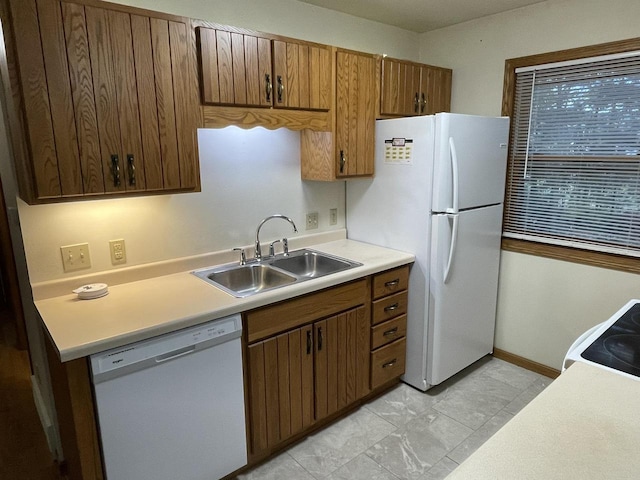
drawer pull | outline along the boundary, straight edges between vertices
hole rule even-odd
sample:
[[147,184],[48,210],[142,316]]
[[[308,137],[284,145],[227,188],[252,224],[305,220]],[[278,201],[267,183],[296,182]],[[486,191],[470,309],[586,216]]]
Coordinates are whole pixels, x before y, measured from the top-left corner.
[[396,279],[389,281],[384,284],[386,288],[387,287],[393,287],[397,286],[400,282],[400,280],[399,279]]
[[394,303],[394,304],[388,306],[384,308],[385,313],[386,312],[393,311],[399,308],[399,304],[398,303]]
[[389,362],[386,363],[382,365],[382,368],[386,368],[391,367],[397,363],[397,358],[395,358]]
[[394,336],[396,335],[398,331],[398,327],[394,327],[394,328],[388,330],[383,333],[383,336],[387,337],[390,336]]

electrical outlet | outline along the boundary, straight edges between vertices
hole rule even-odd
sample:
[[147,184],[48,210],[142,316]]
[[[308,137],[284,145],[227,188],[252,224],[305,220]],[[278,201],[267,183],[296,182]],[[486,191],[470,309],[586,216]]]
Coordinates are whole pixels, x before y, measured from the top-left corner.
[[69,245],[60,247],[64,271],[67,272],[90,268],[91,266],[91,262],[88,243],[83,243],[81,244]]
[[317,229],[318,227],[318,213],[316,212],[311,212],[313,213],[308,213],[306,216],[306,230]]
[[123,264],[126,263],[126,256],[125,243],[124,239],[118,239],[109,241],[111,257],[111,261],[113,265]]
[[337,208],[331,208],[329,212],[329,225],[336,225],[338,220],[338,217]]

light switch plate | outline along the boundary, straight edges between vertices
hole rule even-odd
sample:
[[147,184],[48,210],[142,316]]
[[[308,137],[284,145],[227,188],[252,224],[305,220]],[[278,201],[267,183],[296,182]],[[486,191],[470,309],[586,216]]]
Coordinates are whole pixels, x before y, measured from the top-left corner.
[[81,244],[69,245],[60,247],[64,271],[67,272],[90,268],[91,266],[89,247],[88,243],[83,243]]
[[126,256],[125,243],[124,239],[118,239],[116,240],[110,240],[109,243],[110,247],[111,261],[113,265],[123,264],[126,263]]
[[318,214],[317,212],[313,212],[311,213],[307,213],[306,218],[306,230],[317,229],[318,227]]
[[329,225],[336,225],[337,223],[337,216],[338,218],[337,208],[331,208],[329,212],[330,212],[329,219]]

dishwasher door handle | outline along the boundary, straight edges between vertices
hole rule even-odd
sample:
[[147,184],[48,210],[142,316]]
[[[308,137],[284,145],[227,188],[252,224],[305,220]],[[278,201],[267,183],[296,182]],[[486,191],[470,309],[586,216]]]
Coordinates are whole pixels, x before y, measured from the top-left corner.
[[160,363],[177,358],[193,353],[196,349],[196,345],[191,345],[181,349],[175,350],[155,357],[155,362]]

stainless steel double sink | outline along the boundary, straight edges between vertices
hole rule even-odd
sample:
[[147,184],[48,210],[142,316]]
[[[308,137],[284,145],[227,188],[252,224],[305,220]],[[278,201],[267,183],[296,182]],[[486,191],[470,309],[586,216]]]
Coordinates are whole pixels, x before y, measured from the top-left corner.
[[363,265],[357,262],[308,249],[302,249],[291,252],[287,255],[282,254],[255,262],[251,262],[244,265],[225,265],[197,270],[192,273],[203,280],[238,298],[242,298],[273,289],[343,271]]

